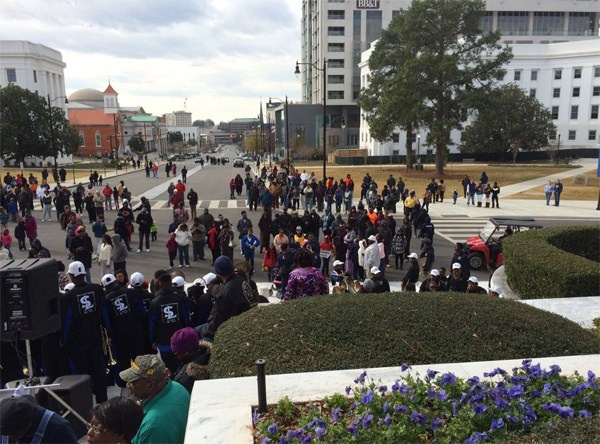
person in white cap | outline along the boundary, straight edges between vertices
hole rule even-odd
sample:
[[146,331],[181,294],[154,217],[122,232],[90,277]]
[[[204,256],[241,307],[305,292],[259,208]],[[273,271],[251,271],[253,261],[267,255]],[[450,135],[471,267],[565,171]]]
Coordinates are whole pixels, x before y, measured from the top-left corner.
[[[108,335],[111,339],[111,347],[119,369],[126,369],[138,355],[146,353],[149,349],[149,342],[147,338],[146,319],[146,312],[142,302],[120,285],[113,274],[105,274],[101,280],[106,296],[106,312],[109,321],[106,327]],[[125,382],[117,378],[117,385],[125,388]]]
[[462,273],[462,267],[460,263],[456,262],[452,264],[452,269],[451,274],[448,280],[448,291],[462,292],[466,292],[467,288],[467,281]]
[[375,284],[374,293],[383,293],[390,292],[390,285],[388,281],[383,274],[381,270],[377,267],[372,267],[370,271],[372,275],[372,279]]
[[418,255],[413,252],[408,255],[409,264],[410,262],[409,268],[402,280],[401,286],[401,290],[404,291],[408,284],[416,284],[419,278],[419,272]]
[[467,281],[467,293],[476,294],[487,294],[487,291],[479,285],[479,282],[478,278],[474,276],[470,276],[468,280]]
[[489,296],[503,298],[502,294],[502,290],[499,286],[495,285],[494,285],[489,288],[488,293]]
[[129,281],[129,285],[127,289],[128,296],[136,301],[136,303],[141,303],[144,308],[145,321],[146,323],[151,300],[153,295],[149,292],[146,284],[145,279],[143,274],[139,272],[134,272],[130,277]]
[[381,260],[380,256],[380,252],[376,236],[374,235],[370,235],[367,240],[368,242],[368,246],[365,251],[364,259],[364,263],[363,267],[367,278],[371,279],[372,277],[371,269],[378,266]]
[[347,276],[344,270],[344,262],[340,260],[335,260],[333,263],[333,269],[330,274],[331,278],[332,285],[340,284],[345,283],[345,279]]
[[427,292],[431,291],[430,287],[433,282],[436,286],[436,291],[445,291],[445,289],[441,279],[441,275],[439,269],[432,269],[430,273],[428,278],[423,281],[419,289],[419,292]]
[[105,305],[104,291],[99,284],[86,283],[86,270],[83,263],[76,261],[70,264],[68,268],[68,274],[75,286],[72,290],[67,291],[62,301],[63,314],[63,335],[62,339],[68,356],[70,369],[72,374],[87,374],[91,376],[92,387],[97,403],[101,403],[107,400],[105,364],[103,353],[103,339],[101,329],[103,322],[102,316]]
[[182,294],[187,297],[187,295],[185,291],[185,279],[181,276],[175,276],[172,280],[172,286],[174,290]]

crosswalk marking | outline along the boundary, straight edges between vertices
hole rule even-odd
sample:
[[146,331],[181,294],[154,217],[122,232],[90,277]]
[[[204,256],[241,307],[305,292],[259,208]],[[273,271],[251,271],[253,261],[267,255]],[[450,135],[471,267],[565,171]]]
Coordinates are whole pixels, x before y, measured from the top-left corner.
[[440,219],[436,218],[432,219],[435,229],[435,234],[444,238],[453,243],[460,242],[465,242],[470,237],[477,235],[480,230],[484,227],[487,222],[488,218],[470,218],[467,216],[462,217],[457,217]]

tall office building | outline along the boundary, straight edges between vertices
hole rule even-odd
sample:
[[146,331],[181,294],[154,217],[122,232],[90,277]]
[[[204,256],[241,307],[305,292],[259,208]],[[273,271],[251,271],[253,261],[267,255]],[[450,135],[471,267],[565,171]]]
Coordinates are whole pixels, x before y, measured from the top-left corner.
[[[410,6],[411,0],[303,0],[301,51],[301,89],[303,103],[321,104],[326,93],[328,126],[338,126],[342,116],[347,125],[345,147],[360,147],[358,129],[361,125],[360,112],[356,104],[361,85],[361,71],[359,66],[362,53],[370,49],[372,43],[380,37],[381,32],[400,11]],[[501,30],[504,42],[509,44],[532,45],[549,44],[579,40],[598,40],[600,9],[600,0],[488,0],[481,24],[482,30]]]

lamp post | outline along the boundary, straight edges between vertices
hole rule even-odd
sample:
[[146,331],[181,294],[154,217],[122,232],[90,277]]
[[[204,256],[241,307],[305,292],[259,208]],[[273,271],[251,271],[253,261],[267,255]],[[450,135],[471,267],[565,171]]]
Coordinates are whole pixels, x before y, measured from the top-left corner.
[[296,62],[295,75],[300,75],[299,65],[307,65],[311,66],[318,71],[321,71],[323,76],[323,85],[322,89],[323,99],[323,120],[322,124],[323,132],[323,184],[325,184],[327,180],[326,169],[327,160],[326,155],[327,154],[326,145],[327,138],[326,133],[327,124],[326,119],[327,95],[326,85],[327,77],[327,59],[324,58],[323,61],[322,68],[319,68],[316,63],[310,63]]
[[419,163],[420,148],[420,144],[421,138],[420,134],[418,135],[417,136],[417,163]]
[[557,148],[556,159],[556,164],[557,166],[559,162],[559,158],[560,142],[561,136],[559,132],[558,134]]
[[[285,126],[284,130],[285,132],[285,142],[286,160],[288,172],[290,167],[290,160],[289,137],[289,133],[288,128],[289,130],[288,117],[288,97],[286,94],[284,104],[284,116]],[[282,100],[278,98],[274,97],[274,98],[269,97],[269,104],[271,104],[273,99],[280,100],[278,101],[282,102]]]

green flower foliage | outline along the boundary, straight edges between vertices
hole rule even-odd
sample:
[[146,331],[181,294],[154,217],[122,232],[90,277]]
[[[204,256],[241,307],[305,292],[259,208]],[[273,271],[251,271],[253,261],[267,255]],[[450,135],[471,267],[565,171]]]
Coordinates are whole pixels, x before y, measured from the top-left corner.
[[397,366],[404,362],[419,364],[512,359],[600,353],[600,338],[565,318],[517,302],[483,296],[458,293],[390,293],[375,295],[344,295],[302,299],[249,311],[226,322],[219,329],[214,342],[209,366],[212,378],[238,377],[255,375],[255,360],[262,357],[267,360],[266,373],[277,374],[347,369]]
[[551,228],[518,233],[507,238],[503,244],[505,259],[505,269],[510,285],[517,290],[519,296],[523,299],[556,298],[563,297],[595,296],[600,295],[600,268],[598,262],[600,258],[600,226],[575,226]]

